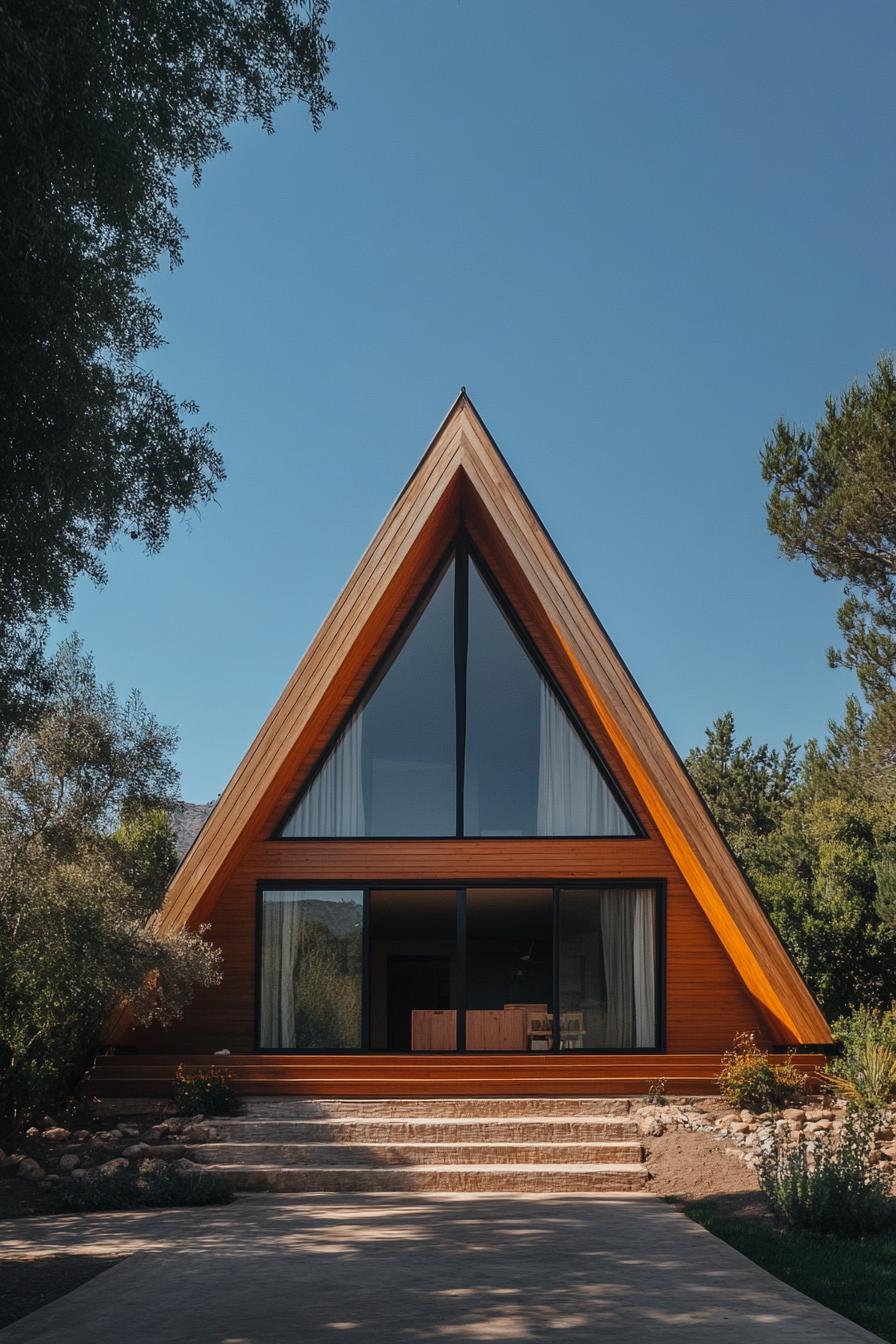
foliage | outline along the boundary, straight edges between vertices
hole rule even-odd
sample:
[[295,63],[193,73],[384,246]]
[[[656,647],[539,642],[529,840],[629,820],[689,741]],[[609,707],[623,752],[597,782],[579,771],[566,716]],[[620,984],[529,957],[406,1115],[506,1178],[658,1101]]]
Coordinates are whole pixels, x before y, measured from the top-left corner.
[[864,1007],[834,1024],[834,1034],[841,1047],[841,1054],[829,1062],[825,1074],[834,1087],[854,1106],[865,1109],[880,1110],[896,1098],[896,1006],[885,1013]]
[[824,1238],[791,1231],[765,1218],[738,1214],[710,1199],[686,1205],[683,1212],[784,1282],[865,1327],[876,1336],[896,1342],[896,1233],[883,1232],[873,1237],[851,1240]]
[[219,956],[200,931],[160,934],[146,922],[159,909],[175,860],[165,809],[173,800],[177,777],[170,758],[175,736],[156,722],[135,693],[120,705],[111,688],[98,685],[92,662],[74,638],[62,646],[49,666],[50,694],[45,709],[31,728],[13,733],[0,755],[0,1058],[3,1110],[19,1112],[50,1106],[78,1076],[98,1042],[103,1021],[123,996],[129,1000],[137,1023],[167,1023],[179,1015],[196,986],[217,983]]
[[789,1227],[817,1234],[847,1237],[862,1236],[896,1226],[896,1201],[892,1197],[889,1171],[868,1162],[875,1127],[880,1119],[878,1112],[863,1112],[849,1110],[838,1138],[833,1131],[815,1135],[814,1162],[804,1133],[795,1141],[774,1130],[761,1154],[758,1171],[761,1189],[769,1201],[775,1219]]
[[707,747],[693,750],[687,760],[691,774],[721,826],[788,949],[829,1017],[841,1015],[862,1003],[883,1006],[890,1002],[896,970],[896,923],[888,917],[881,885],[896,838],[895,810],[879,793],[867,773],[867,721],[856,701],[849,702],[843,723],[830,725],[825,743],[810,742],[800,758],[794,758],[790,744],[780,756],[764,747],[754,748],[749,740],[737,747],[731,715],[717,721],[709,731]]
[[763,478],[772,485],[767,508],[769,526],[787,557],[806,556],[819,577],[844,583],[848,594],[837,616],[845,647],[829,654],[832,665],[855,668],[863,691],[872,704],[891,698],[896,680],[896,371],[892,357],[882,357],[864,385],[856,381],[839,399],[827,398],[824,417],[811,432],[779,422],[762,455]]
[[768,835],[779,822],[793,789],[797,771],[797,747],[788,737],[781,754],[764,744],[755,748],[749,736],[737,743],[733,713],[728,712],[717,719],[706,731],[706,745],[690,752],[685,765],[738,858],[746,858],[756,837]]
[[752,1032],[740,1032],[735,1035],[733,1046],[722,1055],[722,1067],[718,1079],[720,1095],[730,1104],[740,1109],[744,1108],[759,1113],[785,1105],[803,1092],[804,1084],[802,1076],[790,1060],[784,1065],[773,1066],[767,1052],[759,1047]]
[[233,1085],[233,1073],[216,1066],[203,1070],[190,1069],[180,1063],[176,1070],[176,1079],[173,1095],[179,1113],[183,1115],[235,1115],[241,1110],[241,1101]]
[[0,295],[0,366],[0,458],[0,727],[19,717],[40,675],[48,617],[70,609],[74,581],[82,574],[103,582],[102,552],[119,536],[128,535],[155,553],[167,538],[171,517],[210,499],[223,476],[222,461],[192,402],[179,402],[139,361],[142,353],[160,345],[160,314],[140,283],[164,259],[179,265],[186,235],[177,215],[179,175],[187,172],[198,186],[204,163],[228,148],[225,130],[236,121],[256,121],[271,133],[275,109],[296,98],[307,105],[315,129],[332,102],[325,85],[332,43],[323,30],[328,0],[127,0],[106,6],[73,0],[8,0],[0,9],[0,127]]
[[362,951],[360,935],[340,936],[320,921],[308,920],[301,926],[294,972],[294,996],[296,1016],[296,1044],[298,1048],[318,1048],[338,1041],[347,1046],[357,1043],[362,977]]
[[108,1211],[148,1207],[176,1207],[201,1206],[231,1202],[235,1196],[227,1180],[211,1173],[182,1171],[167,1163],[161,1170],[120,1170],[106,1173],[97,1171],[79,1180],[66,1179],[52,1192],[51,1201],[56,1210],[62,1212]]
[[658,1077],[647,1081],[647,1095],[649,1103],[653,1105],[662,1105],[665,1099],[666,1088],[668,1084],[668,1080],[662,1077]]

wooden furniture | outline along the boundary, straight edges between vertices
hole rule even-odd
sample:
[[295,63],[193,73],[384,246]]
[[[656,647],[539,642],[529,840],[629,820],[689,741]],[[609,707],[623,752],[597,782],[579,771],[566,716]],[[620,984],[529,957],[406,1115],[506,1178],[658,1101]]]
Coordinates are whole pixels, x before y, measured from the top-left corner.
[[452,1051],[456,1049],[457,1031],[457,1015],[454,1009],[426,1009],[411,1011],[411,1051]]
[[553,1017],[544,1007],[535,1011],[527,1012],[527,1046],[530,1051],[546,1051],[551,1049],[553,1040]]
[[526,1047],[526,1013],[524,1009],[515,1007],[508,1009],[482,1010],[466,1010],[466,1046],[469,1051],[524,1051]]
[[560,1050],[571,1049],[582,1049],[585,1043],[584,1014],[580,1011],[560,1013]]

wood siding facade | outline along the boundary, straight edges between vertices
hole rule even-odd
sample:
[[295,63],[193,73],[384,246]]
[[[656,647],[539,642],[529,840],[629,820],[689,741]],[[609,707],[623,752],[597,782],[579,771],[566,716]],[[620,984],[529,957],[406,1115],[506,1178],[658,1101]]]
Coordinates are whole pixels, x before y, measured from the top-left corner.
[[[753,1031],[767,1046],[818,1046],[830,1042],[829,1029],[658,724],[465,395],[461,396],[386,519],[174,878],[159,924],[162,929],[210,924],[210,937],[224,952],[221,986],[198,995],[183,1019],[165,1032],[133,1030],[123,1009],[110,1026],[110,1039],[129,1050],[174,1057],[226,1049],[241,1057],[253,1051],[256,1037],[256,895],[259,883],[292,881],[387,887],[393,883],[452,886],[627,879],[666,884],[663,954],[665,1047],[668,1057],[719,1056],[737,1031]],[[644,837],[619,839],[276,840],[271,838],[460,528],[468,534],[643,828]],[[646,1077],[664,1073],[661,1059],[649,1054],[641,1070]]]

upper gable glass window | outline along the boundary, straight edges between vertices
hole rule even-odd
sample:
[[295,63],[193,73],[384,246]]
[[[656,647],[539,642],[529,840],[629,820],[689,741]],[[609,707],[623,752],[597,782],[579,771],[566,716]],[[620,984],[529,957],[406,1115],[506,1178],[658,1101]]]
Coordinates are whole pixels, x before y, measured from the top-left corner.
[[323,764],[280,831],[284,837],[353,837],[454,836],[456,832],[456,729],[454,647],[454,560],[449,562],[436,587],[343,730]]
[[[462,550],[446,564],[411,623],[389,655],[279,831],[284,838],[579,836],[634,836],[638,831],[589,743],[504,612],[476,561]],[[458,766],[458,745],[463,743],[463,766]]]
[[557,696],[524,647],[471,558],[469,566],[464,799],[464,834],[470,836],[632,836],[634,829],[610,789],[593,756]]

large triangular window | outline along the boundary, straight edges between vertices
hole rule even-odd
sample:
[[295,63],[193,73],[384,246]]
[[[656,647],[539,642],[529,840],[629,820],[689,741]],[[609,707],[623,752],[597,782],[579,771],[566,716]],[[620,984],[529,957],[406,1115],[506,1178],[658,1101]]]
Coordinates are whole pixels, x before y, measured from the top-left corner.
[[504,611],[477,561],[462,544],[443,568],[279,830],[283,838],[569,836],[633,836],[641,832],[594,749]]

